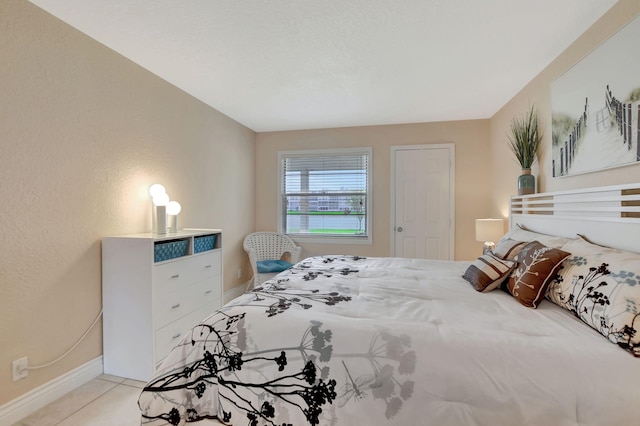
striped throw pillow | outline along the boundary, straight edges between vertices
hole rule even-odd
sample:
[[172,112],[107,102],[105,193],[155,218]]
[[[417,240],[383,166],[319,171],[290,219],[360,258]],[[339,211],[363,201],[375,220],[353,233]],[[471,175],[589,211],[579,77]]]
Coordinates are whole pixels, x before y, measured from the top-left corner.
[[477,259],[468,267],[463,276],[464,279],[471,283],[476,290],[480,292],[488,292],[498,287],[509,275],[516,265],[516,262],[502,259],[492,254],[485,254]]
[[527,242],[516,241],[508,238],[503,238],[505,239],[500,240],[493,251],[494,255],[502,259],[513,260],[524,246],[527,245]]

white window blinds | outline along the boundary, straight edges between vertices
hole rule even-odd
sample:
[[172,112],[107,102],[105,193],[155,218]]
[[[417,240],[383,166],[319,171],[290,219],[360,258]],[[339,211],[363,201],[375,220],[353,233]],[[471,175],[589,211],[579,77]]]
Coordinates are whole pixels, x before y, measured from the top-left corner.
[[343,237],[368,237],[369,162],[370,150],[358,151],[349,150],[345,152],[318,153],[302,152],[281,154],[282,168],[282,189],[281,206],[282,228],[286,234]]

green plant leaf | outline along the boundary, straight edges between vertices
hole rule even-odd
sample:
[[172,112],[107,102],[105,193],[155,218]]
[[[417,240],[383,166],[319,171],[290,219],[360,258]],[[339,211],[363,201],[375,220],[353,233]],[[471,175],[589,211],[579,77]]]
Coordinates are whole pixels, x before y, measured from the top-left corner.
[[510,127],[511,133],[509,136],[509,146],[523,169],[530,169],[533,164],[537,161],[539,145],[541,140],[541,135],[538,128],[537,112],[532,105],[528,112],[522,117],[516,117],[512,119]]

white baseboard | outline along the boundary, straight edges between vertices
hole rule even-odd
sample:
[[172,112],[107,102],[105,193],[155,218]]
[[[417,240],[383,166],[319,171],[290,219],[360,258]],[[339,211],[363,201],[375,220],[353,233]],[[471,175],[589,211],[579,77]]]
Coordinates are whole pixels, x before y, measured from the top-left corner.
[[248,281],[244,283],[224,292],[224,304],[225,304],[239,296],[245,293],[245,290],[247,286],[248,282]]
[[0,407],[0,425],[11,425],[28,416],[48,404],[95,378],[99,376],[103,373],[103,361],[102,356],[100,356],[52,380],[5,404]]

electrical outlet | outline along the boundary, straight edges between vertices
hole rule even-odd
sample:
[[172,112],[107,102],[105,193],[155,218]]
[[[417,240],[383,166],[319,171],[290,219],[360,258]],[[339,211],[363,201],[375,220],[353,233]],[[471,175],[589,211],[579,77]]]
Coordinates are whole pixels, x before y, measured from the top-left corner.
[[12,362],[12,369],[13,381],[17,381],[26,378],[28,375],[28,357],[23,357]]
[[242,277],[242,269],[238,269],[237,274],[237,279],[241,279]]

